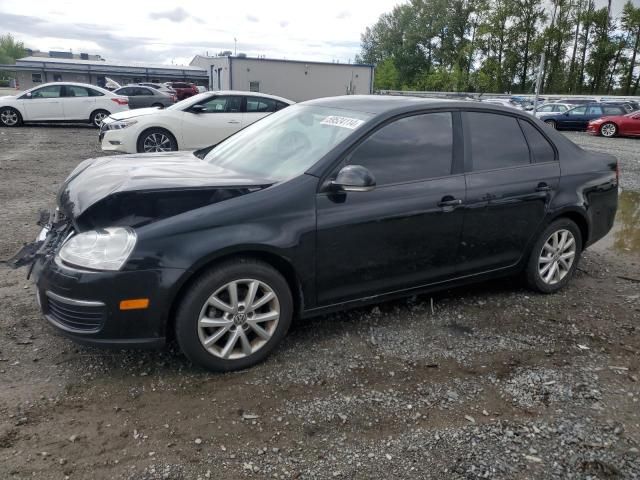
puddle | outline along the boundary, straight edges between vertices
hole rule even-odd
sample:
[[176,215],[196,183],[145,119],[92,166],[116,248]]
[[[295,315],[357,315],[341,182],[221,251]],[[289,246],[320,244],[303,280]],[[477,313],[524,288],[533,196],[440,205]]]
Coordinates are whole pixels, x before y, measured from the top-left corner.
[[622,191],[619,197],[619,203],[614,225],[611,231],[602,239],[589,248],[594,251],[605,252],[632,253],[636,254],[640,253],[640,192],[634,191]]

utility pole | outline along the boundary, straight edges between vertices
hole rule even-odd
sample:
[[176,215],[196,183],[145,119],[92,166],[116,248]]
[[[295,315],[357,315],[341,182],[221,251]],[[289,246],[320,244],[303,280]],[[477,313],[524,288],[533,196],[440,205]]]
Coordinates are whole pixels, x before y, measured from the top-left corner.
[[237,38],[234,37],[234,56],[237,56]]
[[545,54],[546,53],[542,52],[540,62],[538,68],[536,80],[535,90],[535,94],[533,110],[534,115],[538,105],[541,82],[543,74],[545,58]]

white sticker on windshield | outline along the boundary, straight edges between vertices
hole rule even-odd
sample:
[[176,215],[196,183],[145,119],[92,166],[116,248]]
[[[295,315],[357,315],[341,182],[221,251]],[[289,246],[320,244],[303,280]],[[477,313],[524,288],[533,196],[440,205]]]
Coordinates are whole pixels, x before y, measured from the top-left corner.
[[359,119],[347,117],[339,116],[328,116],[320,122],[321,124],[328,125],[336,126],[353,130],[359,127],[364,121]]

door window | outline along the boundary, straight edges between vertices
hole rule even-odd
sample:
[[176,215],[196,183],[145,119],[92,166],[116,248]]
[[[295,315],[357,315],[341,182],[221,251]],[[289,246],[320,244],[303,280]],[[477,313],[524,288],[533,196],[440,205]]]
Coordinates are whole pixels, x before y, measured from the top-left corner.
[[618,115],[622,114],[622,113],[619,107],[613,106],[605,106],[601,109],[603,109],[604,115]]
[[531,154],[531,161],[535,163],[549,162],[555,160],[555,152],[552,146],[540,132],[532,125],[528,122],[520,119],[519,122],[525,135]]
[[590,115],[602,115],[602,108],[599,106],[589,106],[587,114]]
[[354,150],[347,160],[348,164],[364,166],[372,172],[378,185],[383,185],[416,181],[449,175],[452,167],[453,145],[452,120],[451,112],[445,112],[412,116],[397,120],[376,131]]
[[51,85],[44,87],[40,88],[32,92],[32,98],[57,98],[61,97],[61,93],[62,85]]
[[585,113],[587,108],[586,106],[582,106],[580,107],[576,107],[572,109],[567,111],[567,113],[571,116],[580,116],[585,115]]
[[504,115],[479,112],[467,112],[467,122],[469,129],[473,167],[473,171],[487,170],[519,166],[530,163],[529,150],[522,131],[516,118]]
[[554,106],[552,105],[547,105],[543,106],[538,109],[538,112],[550,112],[554,111]]
[[77,86],[67,85],[65,86],[64,95],[66,97],[85,97],[89,96],[89,93],[87,89],[83,87]]
[[259,113],[272,112],[276,111],[276,101],[272,99],[255,97],[247,97],[246,112],[255,112]]
[[204,113],[233,113],[241,111],[242,98],[234,96],[217,96],[201,104],[207,109]]
[[563,112],[567,111],[568,108],[564,105],[556,105],[554,109],[554,111],[559,112]]
[[137,87],[139,88],[136,88],[137,93],[135,94],[142,96],[152,96],[154,95],[152,91],[150,89],[141,87]]

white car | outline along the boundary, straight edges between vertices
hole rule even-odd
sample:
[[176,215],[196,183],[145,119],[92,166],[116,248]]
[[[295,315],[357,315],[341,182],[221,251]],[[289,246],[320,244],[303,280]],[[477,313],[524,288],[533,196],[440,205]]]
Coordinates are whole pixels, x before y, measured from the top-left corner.
[[17,95],[0,97],[0,125],[8,127],[14,127],[26,122],[43,122],[56,121],[80,123],[90,123],[98,128],[104,119],[112,114],[128,110],[128,98],[114,94],[105,89],[93,85],[78,83],[57,82],[40,85]]
[[563,113],[576,105],[567,104],[563,103],[547,103],[540,106],[536,109],[534,113],[536,117],[541,118],[547,115],[558,113]]
[[274,112],[295,103],[284,98],[265,94],[237,91],[218,91],[197,94],[162,110],[154,108],[145,108],[114,114],[105,119],[101,127],[100,138],[102,150],[129,153],[158,152],[199,149],[216,144],[248,125]]
[[488,98],[486,99],[481,99],[482,102],[501,106],[508,107],[520,110],[524,110],[518,103],[514,101],[509,99],[499,98]]

